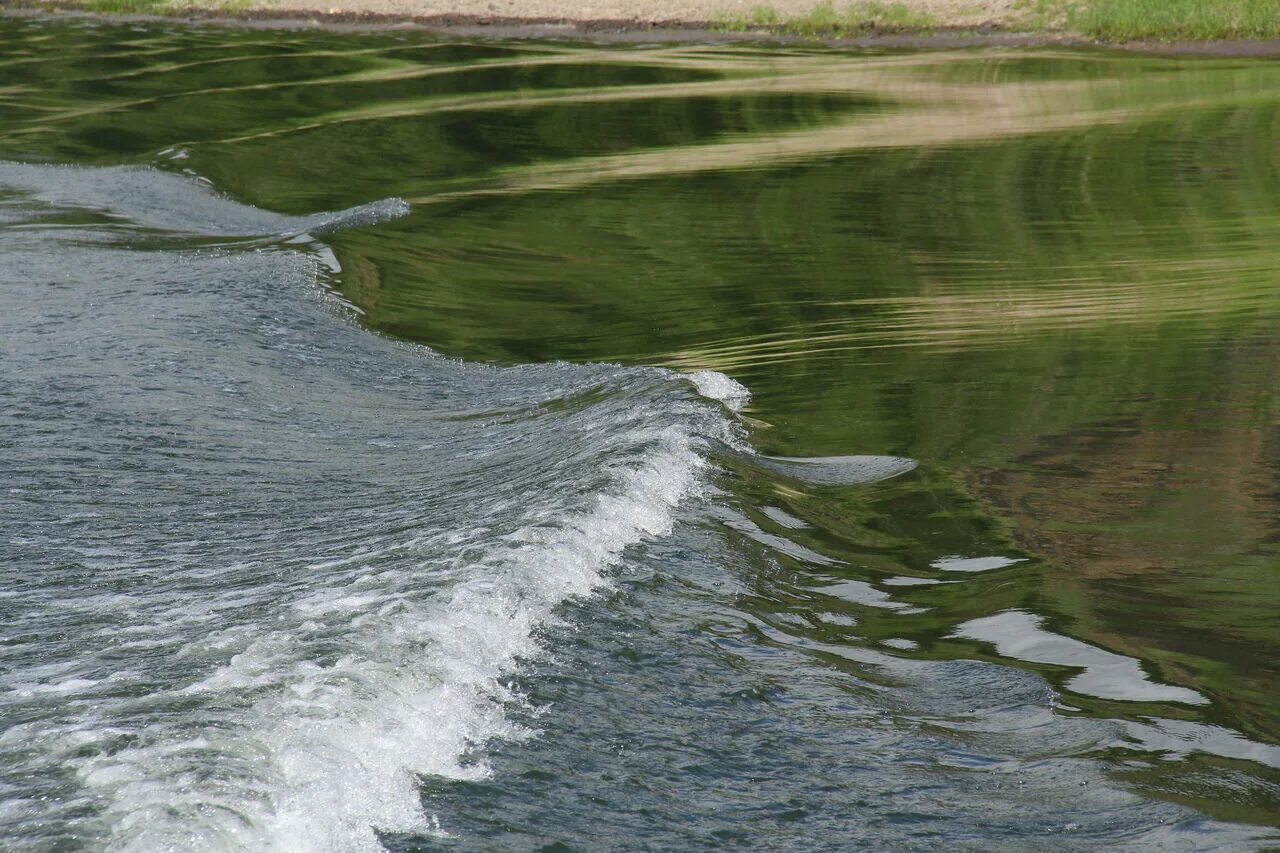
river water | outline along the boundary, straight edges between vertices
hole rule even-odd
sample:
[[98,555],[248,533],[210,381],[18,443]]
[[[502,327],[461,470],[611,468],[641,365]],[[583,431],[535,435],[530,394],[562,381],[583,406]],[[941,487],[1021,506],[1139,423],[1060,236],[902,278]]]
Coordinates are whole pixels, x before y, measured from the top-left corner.
[[720,45],[638,46],[439,40],[411,32],[339,33],[0,19],[0,846],[7,850],[1253,850],[1279,844],[1280,780],[1280,64],[1056,49],[887,52]]

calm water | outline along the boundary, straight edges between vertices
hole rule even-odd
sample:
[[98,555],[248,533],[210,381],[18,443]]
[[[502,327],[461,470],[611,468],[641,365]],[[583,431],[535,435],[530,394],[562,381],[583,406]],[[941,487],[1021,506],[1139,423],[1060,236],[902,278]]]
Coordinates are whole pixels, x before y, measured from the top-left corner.
[[1280,63],[1050,50],[882,53],[720,46],[637,47],[434,41],[427,37],[57,24],[0,18],[0,846],[7,850],[1255,850],[1280,843]]

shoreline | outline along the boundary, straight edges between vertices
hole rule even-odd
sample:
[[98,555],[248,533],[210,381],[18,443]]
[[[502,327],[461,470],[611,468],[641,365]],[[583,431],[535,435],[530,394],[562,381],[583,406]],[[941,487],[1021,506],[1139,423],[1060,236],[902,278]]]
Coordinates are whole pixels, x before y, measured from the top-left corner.
[[323,9],[250,7],[233,8],[194,6],[143,13],[96,12],[74,2],[15,2],[0,0],[0,18],[100,21],[106,23],[177,23],[259,29],[303,29],[361,33],[412,31],[448,38],[473,39],[575,41],[609,44],[736,44],[820,45],[841,48],[934,49],[1045,47],[1085,47],[1174,56],[1280,57],[1280,39],[1244,39],[1110,42],[1072,31],[1007,29],[1000,25],[911,27],[871,27],[862,32],[839,35],[805,35],[786,32],[780,27],[729,28],[717,21],[673,19],[601,18],[562,16],[527,17],[452,13],[422,15],[334,7]]

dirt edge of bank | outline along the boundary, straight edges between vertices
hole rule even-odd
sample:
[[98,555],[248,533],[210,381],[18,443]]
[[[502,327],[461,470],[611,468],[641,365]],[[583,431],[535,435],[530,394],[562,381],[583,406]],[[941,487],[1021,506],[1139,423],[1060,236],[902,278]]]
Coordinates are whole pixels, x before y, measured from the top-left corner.
[[620,44],[741,43],[782,44],[815,44],[851,48],[932,49],[998,47],[1085,46],[1158,54],[1233,57],[1280,57],[1280,40],[1232,40],[1106,43],[1072,32],[1011,31],[997,26],[870,29],[860,34],[837,37],[799,36],[765,28],[727,29],[713,21],[490,17],[467,15],[437,15],[421,16],[335,10],[302,11],[255,8],[233,10],[192,7],[159,14],[123,14],[92,12],[73,2],[19,2],[0,0],[0,18],[100,21],[106,23],[177,23],[265,29],[317,29],[342,32],[416,31],[453,38],[562,40]]

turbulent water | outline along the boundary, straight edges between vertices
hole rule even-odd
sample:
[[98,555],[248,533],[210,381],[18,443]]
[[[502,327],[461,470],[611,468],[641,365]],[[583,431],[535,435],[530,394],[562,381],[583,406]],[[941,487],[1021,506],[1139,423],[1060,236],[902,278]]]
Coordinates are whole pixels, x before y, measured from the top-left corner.
[[1050,51],[891,55],[703,46],[623,49],[435,41],[426,37],[115,27],[0,19],[0,846],[7,850],[419,850],[866,849],[1255,850],[1280,843],[1280,726],[1276,718],[1280,321],[1280,68],[1241,60],[1173,60]]

